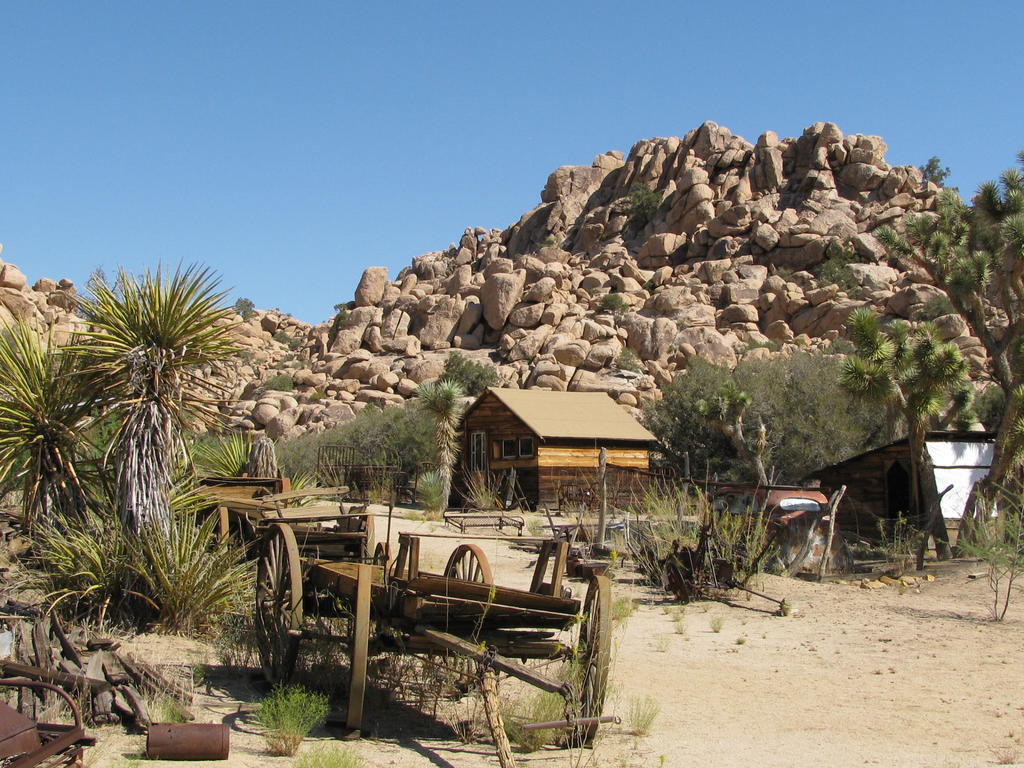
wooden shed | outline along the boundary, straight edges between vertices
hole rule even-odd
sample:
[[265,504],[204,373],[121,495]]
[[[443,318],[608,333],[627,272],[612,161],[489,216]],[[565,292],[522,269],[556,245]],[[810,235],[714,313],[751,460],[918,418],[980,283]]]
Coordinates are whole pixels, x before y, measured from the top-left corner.
[[[905,438],[816,471],[808,477],[819,480],[827,493],[845,484],[847,488],[838,521],[841,528],[869,536],[877,535],[879,520],[892,521],[899,515],[910,516],[912,504],[909,441]],[[957,528],[973,484],[985,476],[991,465],[995,436],[991,433],[975,431],[932,431],[927,433],[925,447],[933,468],[929,476],[923,478],[923,482],[933,482],[936,493],[951,488],[941,498],[941,509],[948,529]]]
[[568,478],[597,478],[600,449],[607,448],[607,465],[645,471],[649,469],[649,453],[655,442],[654,436],[606,393],[503,389],[491,387],[467,409],[462,425],[463,448],[457,473],[461,479],[473,473],[488,473],[493,477],[515,471],[516,481],[526,503],[532,507],[557,505],[560,484]]

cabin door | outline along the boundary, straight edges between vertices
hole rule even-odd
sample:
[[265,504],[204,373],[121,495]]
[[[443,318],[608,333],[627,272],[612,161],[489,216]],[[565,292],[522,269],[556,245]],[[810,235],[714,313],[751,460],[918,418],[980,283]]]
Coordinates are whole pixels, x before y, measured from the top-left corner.
[[469,469],[473,472],[487,472],[486,433],[482,431],[470,433]]

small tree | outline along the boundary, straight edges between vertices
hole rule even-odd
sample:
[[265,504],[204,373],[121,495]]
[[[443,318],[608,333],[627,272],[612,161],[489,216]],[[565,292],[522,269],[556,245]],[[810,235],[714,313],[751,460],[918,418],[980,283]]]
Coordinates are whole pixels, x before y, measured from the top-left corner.
[[221,305],[225,294],[216,290],[217,282],[208,270],[190,267],[167,276],[161,269],[138,277],[120,270],[114,288],[100,280],[89,284],[90,295],[80,301],[84,315],[92,326],[79,350],[92,362],[91,370],[103,384],[103,393],[122,420],[112,447],[116,474],[118,507],[124,523],[136,532],[153,524],[168,531],[172,474],[178,457],[186,451],[181,437],[193,419],[213,423],[218,416],[213,396],[217,393],[208,369],[239,351],[227,322],[231,311]]
[[[890,407],[906,420],[910,449],[913,505],[919,524],[923,522],[935,537],[937,555],[942,559],[950,557],[948,538],[938,506],[939,501],[931,472],[926,472],[925,436],[930,422],[952,402],[954,414],[969,406],[971,391],[967,385],[967,365],[955,344],[942,342],[933,325],[923,324],[913,329],[905,322],[893,323],[883,329],[878,316],[870,309],[860,308],[848,320],[849,335],[858,352],[846,359],[839,381],[846,390],[871,401]],[[921,519],[921,490],[926,491],[925,520]]]
[[242,298],[237,299],[233,306],[234,311],[245,319],[247,319],[255,309],[254,302],[247,298],[242,297]]
[[969,555],[980,558],[988,565],[988,582],[993,594],[992,616],[995,621],[1003,620],[1007,612],[1017,579],[1024,573],[1024,499],[1018,497],[1010,499],[1005,499],[1006,503],[1002,504],[999,516],[985,519],[979,525],[972,540],[962,544],[962,549]]
[[443,372],[439,378],[443,381],[451,381],[461,386],[466,395],[475,397],[482,393],[487,387],[500,385],[501,379],[494,367],[486,364],[475,362],[459,352],[452,352],[446,358]]
[[768,479],[764,464],[763,457],[767,443],[767,429],[762,419],[757,419],[756,437],[752,443],[745,433],[744,417],[751,402],[751,396],[740,388],[733,379],[728,379],[712,399],[698,402],[698,411],[707,421],[709,425],[728,439],[740,457],[756,470],[758,484],[767,485]]
[[435,424],[435,440],[438,469],[442,482],[442,497],[446,508],[450,496],[453,470],[459,451],[459,427],[465,406],[461,399],[466,395],[460,384],[450,380],[438,380],[421,384],[416,392],[420,407],[433,417]]
[[950,175],[950,168],[942,166],[939,156],[932,156],[925,165],[918,167],[922,174],[923,181],[934,183],[939,186],[943,186],[945,179]]

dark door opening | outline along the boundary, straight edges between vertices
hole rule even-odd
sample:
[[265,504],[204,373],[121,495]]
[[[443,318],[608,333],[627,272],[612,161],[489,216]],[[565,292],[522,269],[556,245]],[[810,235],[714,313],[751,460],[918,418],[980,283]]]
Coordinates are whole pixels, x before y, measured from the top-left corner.
[[901,461],[895,461],[886,472],[886,515],[890,521],[894,520],[900,515],[908,519],[911,515],[912,495],[910,474]]

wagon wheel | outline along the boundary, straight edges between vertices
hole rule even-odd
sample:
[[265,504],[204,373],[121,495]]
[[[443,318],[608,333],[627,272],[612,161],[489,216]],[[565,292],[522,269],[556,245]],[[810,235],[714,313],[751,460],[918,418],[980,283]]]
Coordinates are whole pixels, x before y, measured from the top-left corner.
[[384,542],[377,542],[372,560],[374,565],[382,566],[386,568],[388,566],[390,559],[390,548],[388,544]]
[[492,571],[484,551],[478,546],[474,544],[461,544],[453,551],[443,572],[445,577],[493,585],[494,581]]
[[375,527],[373,515],[367,513],[363,518],[363,530],[365,537],[361,543],[360,559],[365,560],[371,558],[371,554],[375,552]]
[[298,548],[293,531],[287,525],[275,523],[264,533],[257,569],[255,624],[256,637],[265,676],[271,682],[287,679],[293,670],[298,650],[299,632],[303,619],[302,575]]
[[[611,582],[606,576],[598,575],[591,579],[585,599],[583,619],[580,629],[579,642],[580,648],[579,717],[597,717],[601,715],[607,688],[611,651],[612,628],[611,623]],[[597,724],[576,727],[575,737],[588,744],[597,732]]]

